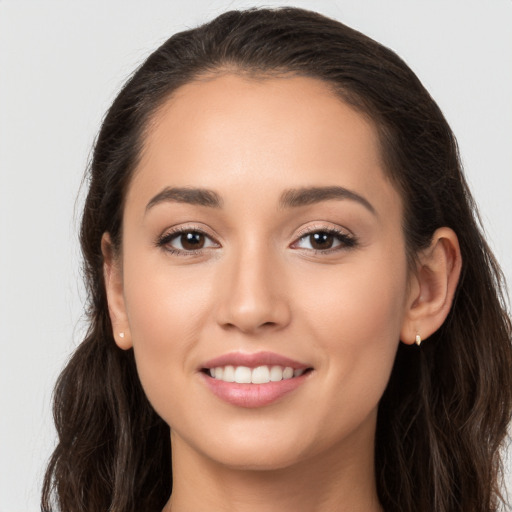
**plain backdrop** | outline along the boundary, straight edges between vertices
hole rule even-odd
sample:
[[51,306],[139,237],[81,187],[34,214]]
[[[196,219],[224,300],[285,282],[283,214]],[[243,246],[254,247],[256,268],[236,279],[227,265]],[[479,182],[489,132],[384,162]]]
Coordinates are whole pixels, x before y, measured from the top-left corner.
[[296,5],[320,11],[358,29],[395,50],[414,69],[439,104],[457,135],[467,175],[480,208],[487,235],[510,282],[512,278],[512,1],[424,0],[252,1],[87,1],[0,0],[0,512],[37,511],[43,468],[56,440],[51,415],[51,394],[56,377],[83,335],[83,295],[77,234],[83,191],[79,193],[81,180],[101,118],[127,76],[154,49],[174,32],[195,26],[228,9],[261,5]]

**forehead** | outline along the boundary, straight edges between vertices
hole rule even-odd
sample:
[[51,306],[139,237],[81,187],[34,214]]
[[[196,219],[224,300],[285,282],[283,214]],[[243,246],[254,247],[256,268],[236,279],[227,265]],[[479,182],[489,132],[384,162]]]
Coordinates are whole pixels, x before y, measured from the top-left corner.
[[280,189],[301,186],[329,186],[335,184],[362,191],[371,195],[394,195],[393,202],[397,199],[396,193],[383,172],[376,128],[369,119],[342,101],[327,84],[317,79],[295,76],[256,79],[232,74],[225,74],[193,82],[179,88],[159,109],[149,124],[140,161],[132,182],[128,196],[135,191],[146,197],[157,189],[169,186],[185,186],[198,185],[217,190],[229,184],[230,190],[257,195],[259,191],[266,196],[269,187]]

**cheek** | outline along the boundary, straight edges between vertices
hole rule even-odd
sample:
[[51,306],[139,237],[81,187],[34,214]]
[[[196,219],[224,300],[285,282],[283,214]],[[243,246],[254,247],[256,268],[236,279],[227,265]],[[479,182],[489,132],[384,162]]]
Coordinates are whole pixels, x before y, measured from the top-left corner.
[[344,342],[361,348],[365,345],[378,344],[391,336],[397,341],[403,316],[407,283],[405,258],[400,255],[386,254],[382,253],[370,258],[363,258],[355,264],[337,267],[322,274],[317,273],[309,275],[305,272],[302,281],[304,288],[301,294],[305,297],[310,297],[305,314],[315,323],[320,331],[329,338],[336,331]]
[[125,282],[125,300],[138,373],[143,387],[152,405],[165,420],[169,421],[167,412],[173,410],[173,400],[177,395],[175,390],[180,388],[179,377],[185,372],[194,372],[190,357],[194,352],[204,320],[204,311],[208,309],[209,293],[205,293],[206,287],[191,281],[187,271],[170,273],[169,266],[157,261],[134,258],[126,263],[124,268]]
[[193,320],[198,304],[198,298],[191,287],[183,289],[179,282],[166,277],[165,273],[154,272],[146,273],[142,267],[131,274],[127,272],[127,284],[125,289],[126,299],[126,305],[132,337],[135,345],[151,347],[156,351],[162,349],[168,349],[172,340],[180,337],[184,343],[193,334],[189,331],[196,325]]
[[[350,404],[358,407],[369,408],[376,406],[387,384],[398,346],[401,326],[403,321],[407,282],[405,258],[391,252],[388,257],[384,253],[371,260],[360,261],[357,265],[342,267],[319,280],[317,274],[315,282],[304,281],[309,289],[324,289],[323,293],[314,294],[303,314],[306,324],[304,328],[317,343],[323,356],[322,365],[327,368],[326,377],[330,383],[324,388],[334,390],[332,401],[343,401],[343,406]],[[361,399],[367,396],[367,401]]]

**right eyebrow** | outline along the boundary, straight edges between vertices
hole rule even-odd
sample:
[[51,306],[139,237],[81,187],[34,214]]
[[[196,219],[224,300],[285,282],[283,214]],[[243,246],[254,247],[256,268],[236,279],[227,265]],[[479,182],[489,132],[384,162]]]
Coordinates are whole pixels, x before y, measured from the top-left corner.
[[215,208],[222,208],[222,199],[215,191],[203,188],[181,187],[166,187],[151,199],[146,206],[146,212],[158,204],[166,202],[174,202],[191,204]]

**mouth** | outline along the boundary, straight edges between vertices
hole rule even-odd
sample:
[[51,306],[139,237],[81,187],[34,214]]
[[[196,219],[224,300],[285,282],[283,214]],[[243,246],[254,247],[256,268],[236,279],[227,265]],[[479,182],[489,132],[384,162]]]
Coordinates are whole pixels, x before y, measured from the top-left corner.
[[249,408],[260,407],[273,403],[301,386],[313,371],[313,367],[273,353],[264,352],[254,354],[232,353],[216,358],[205,363],[200,369],[204,381],[209,389],[220,399],[232,405]]
[[202,368],[202,372],[214,379],[229,383],[248,384],[266,384],[272,382],[278,382],[299,377],[311,371],[312,367],[296,369],[290,366],[271,365],[264,365],[253,368],[246,366],[239,366],[227,365],[225,366],[219,366],[211,368]]

